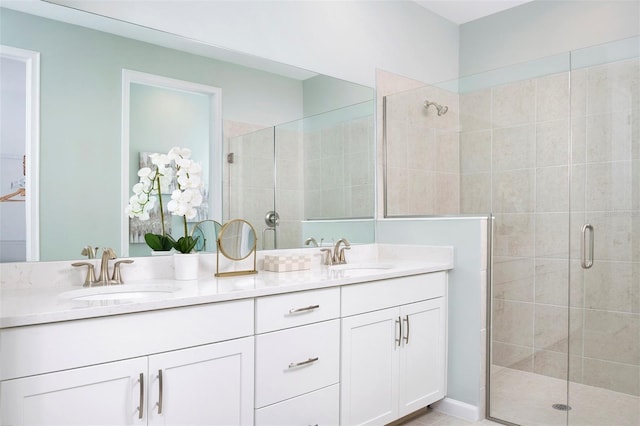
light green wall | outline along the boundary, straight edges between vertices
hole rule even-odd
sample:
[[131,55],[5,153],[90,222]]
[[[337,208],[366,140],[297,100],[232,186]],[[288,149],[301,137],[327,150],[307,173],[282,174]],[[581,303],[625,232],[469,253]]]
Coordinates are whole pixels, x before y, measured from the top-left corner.
[[480,393],[481,355],[481,345],[480,332],[482,328],[481,307],[482,294],[481,273],[483,268],[481,255],[482,243],[482,227],[483,219],[475,218],[431,218],[427,219],[394,219],[378,220],[376,230],[376,242],[385,243],[454,246],[454,269],[449,273],[448,296],[448,358],[447,397],[459,401],[475,406],[479,405],[482,400]]
[[373,99],[373,93],[372,89],[366,86],[357,86],[352,83],[322,75],[319,75],[314,77],[304,80],[303,84],[304,96],[303,102],[304,116],[308,117],[343,107],[347,105],[357,104]]
[[[272,125],[302,117],[302,83],[298,81],[120,37],[0,8],[0,44],[40,52],[41,56],[40,219],[41,260],[80,259],[80,249],[86,245],[120,247],[120,225],[124,217],[121,207],[120,181],[121,77],[124,68],[223,88],[223,114],[225,119]],[[254,105],[270,105],[259,110]]]
[[633,0],[609,0],[605,1],[583,0],[536,0],[505,11],[466,23],[460,26],[459,60],[460,76],[466,76],[515,64],[552,56],[583,48],[640,35],[640,2]]

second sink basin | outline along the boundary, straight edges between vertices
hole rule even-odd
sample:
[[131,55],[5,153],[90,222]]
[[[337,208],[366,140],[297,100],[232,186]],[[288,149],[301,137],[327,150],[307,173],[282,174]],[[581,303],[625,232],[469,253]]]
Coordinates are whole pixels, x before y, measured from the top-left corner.
[[179,289],[173,285],[167,284],[143,284],[129,285],[125,284],[123,285],[114,285],[86,288],[70,291],[60,294],[59,298],[82,301],[96,301],[140,299],[154,297],[170,294],[175,292]]

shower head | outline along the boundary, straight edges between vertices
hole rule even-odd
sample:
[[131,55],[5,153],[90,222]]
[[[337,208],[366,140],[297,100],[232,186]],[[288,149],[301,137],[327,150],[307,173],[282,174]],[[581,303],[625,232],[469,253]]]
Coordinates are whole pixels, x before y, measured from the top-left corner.
[[426,100],[424,103],[424,108],[427,108],[432,105],[436,108],[438,116],[440,116],[444,115],[448,111],[448,107]]

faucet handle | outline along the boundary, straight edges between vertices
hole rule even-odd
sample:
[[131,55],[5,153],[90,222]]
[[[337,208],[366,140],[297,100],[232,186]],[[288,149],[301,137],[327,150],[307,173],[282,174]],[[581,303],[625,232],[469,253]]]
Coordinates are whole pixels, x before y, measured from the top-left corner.
[[325,248],[324,248],[320,250],[320,251],[325,253],[325,257],[324,264],[328,266],[333,264],[332,254],[331,249]]
[[89,245],[86,245],[82,250],[80,255],[87,256],[89,260],[90,259],[94,259],[99,251],[99,247],[95,247],[95,248]]
[[113,273],[111,278],[111,282],[114,284],[123,284],[123,282],[120,270],[120,264],[123,263],[130,264],[134,262],[134,260],[128,259],[123,259],[125,260],[121,260],[114,263]]
[[91,285],[97,282],[95,275],[95,271],[94,266],[92,263],[86,262],[75,262],[77,263],[72,263],[72,266],[75,267],[87,266],[88,268],[84,283],[83,284],[84,287],[91,287]]

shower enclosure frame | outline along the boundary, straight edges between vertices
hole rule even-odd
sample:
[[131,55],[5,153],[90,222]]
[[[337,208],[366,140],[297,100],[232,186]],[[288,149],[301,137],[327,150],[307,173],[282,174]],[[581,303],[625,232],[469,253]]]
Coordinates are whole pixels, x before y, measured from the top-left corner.
[[[607,318],[606,301],[593,300],[607,287],[593,287],[600,275],[615,270],[617,261],[625,261],[626,285],[633,296],[633,282],[640,268],[638,243],[639,189],[640,139],[638,129],[640,106],[640,36],[564,53],[431,86],[406,86],[404,91],[380,94],[383,127],[381,136],[384,203],[382,207],[384,218],[445,218],[453,216],[488,217],[485,365],[485,400],[479,401],[488,419],[505,424],[544,424],[565,425],[599,418],[574,397],[588,390],[603,388],[607,392],[625,392],[620,378],[599,377],[598,366],[617,363],[616,349],[597,351],[613,342],[607,335],[619,331],[631,336],[625,344],[637,351],[640,341],[632,335],[640,326],[640,296],[626,312],[630,325],[594,328],[600,317]],[[403,190],[414,200],[424,194],[406,190],[417,179],[405,177],[417,169],[433,174],[443,169],[423,169],[410,150],[448,125],[444,120],[459,115],[458,133],[460,196],[459,210],[443,212],[428,202],[423,212],[408,204],[397,204]],[[532,402],[528,416],[512,417],[514,410],[518,397],[504,398],[509,392],[521,394],[526,404],[534,396],[526,386],[501,393],[503,411],[496,411],[495,391],[506,384],[503,377],[490,375],[496,367],[517,380],[536,376],[546,400]],[[615,232],[621,232],[625,252],[620,256],[608,254],[609,270],[598,270],[604,247],[616,245]],[[633,380],[639,369],[637,353],[623,359]],[[625,222],[611,233],[603,225],[603,217],[611,223],[621,211]],[[454,106],[447,116],[437,115],[433,99]],[[628,111],[621,115],[605,106],[625,99]],[[626,387],[632,404],[639,399],[640,383]],[[611,140],[625,138],[624,150],[613,148]],[[468,125],[463,119],[478,108],[482,111]],[[631,412],[626,424],[640,421],[640,412]],[[474,132],[487,136],[488,140],[464,139]],[[469,166],[469,161],[485,162],[489,170]],[[487,199],[485,203],[465,200],[470,194]],[[487,150],[478,158],[480,148],[469,149],[471,141]],[[465,182],[477,183],[486,178],[487,185],[465,186]],[[522,116],[510,121],[507,113],[513,112]],[[456,93],[458,101],[447,99],[448,93]],[[619,182],[626,186],[621,192],[614,188]],[[588,190],[605,193],[599,199]],[[510,279],[506,269],[518,270]],[[440,148],[431,141],[432,154]],[[614,309],[608,321],[620,315]],[[477,91],[483,99],[469,97]],[[608,203],[625,206],[609,209]],[[592,210],[601,211],[592,220]],[[599,344],[598,332],[605,336]],[[592,198],[597,204],[587,207]],[[501,327],[503,318],[509,325]]]

